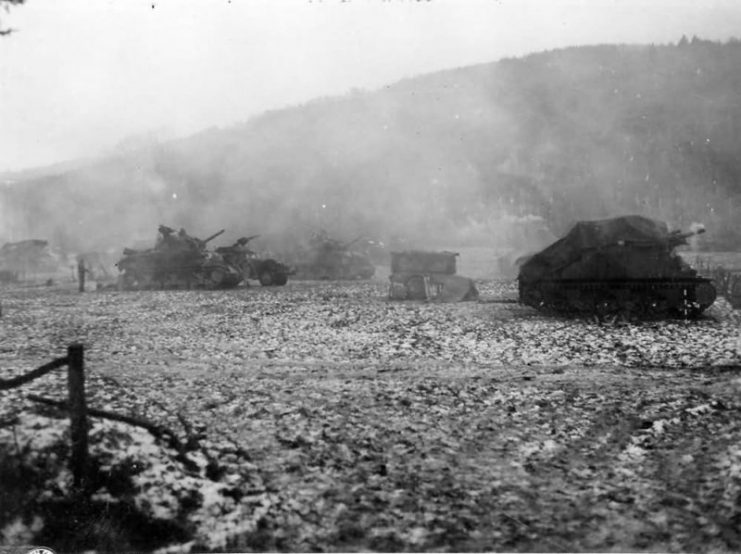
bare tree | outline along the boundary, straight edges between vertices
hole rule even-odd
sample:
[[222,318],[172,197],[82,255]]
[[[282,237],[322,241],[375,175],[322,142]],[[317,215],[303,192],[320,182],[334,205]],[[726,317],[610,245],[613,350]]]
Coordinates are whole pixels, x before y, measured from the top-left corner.
[[[0,6],[4,11],[6,13],[10,11],[11,6],[23,4],[26,0],[0,0]],[[4,36],[8,35],[14,31],[14,29],[8,28],[3,27],[0,21],[0,36]]]

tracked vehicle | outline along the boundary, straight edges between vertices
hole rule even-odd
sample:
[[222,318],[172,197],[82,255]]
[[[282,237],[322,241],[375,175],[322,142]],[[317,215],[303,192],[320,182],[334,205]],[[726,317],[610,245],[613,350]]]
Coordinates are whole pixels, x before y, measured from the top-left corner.
[[241,237],[231,246],[215,248],[215,252],[221,256],[230,265],[239,269],[245,279],[251,279],[258,280],[262,286],[282,286],[286,284],[291,271],[288,266],[271,258],[264,259],[258,256],[256,252],[248,248],[248,243],[260,235],[254,235],[249,237]]
[[222,230],[203,240],[190,236],[182,229],[177,234],[168,226],[159,226],[160,235],[155,246],[144,250],[124,249],[123,256],[116,265],[120,271],[118,283],[119,290],[128,290],[191,288],[214,289],[235,287],[244,279],[240,269],[229,263],[221,255],[206,248],[207,243],[225,232]]
[[39,239],[29,239],[24,241],[4,243],[0,249],[0,282],[17,282],[33,276],[48,275],[59,272],[63,266],[58,258],[49,248],[48,241]]
[[331,238],[324,232],[320,232],[311,238],[309,247],[299,252],[294,258],[292,265],[295,271],[295,278],[313,280],[345,280],[370,279],[375,274],[375,267],[368,256],[356,251],[351,248],[359,239],[345,243]]
[[518,278],[520,302],[544,311],[568,314],[594,314],[598,316],[614,314],[629,314],[647,318],[697,317],[715,301],[716,291],[710,279],[700,277],[674,250],[678,245],[687,244],[688,238],[705,230],[688,232],[670,231],[665,223],[640,216],[632,215],[603,220],[578,222],[567,235],[528,259],[521,265]]

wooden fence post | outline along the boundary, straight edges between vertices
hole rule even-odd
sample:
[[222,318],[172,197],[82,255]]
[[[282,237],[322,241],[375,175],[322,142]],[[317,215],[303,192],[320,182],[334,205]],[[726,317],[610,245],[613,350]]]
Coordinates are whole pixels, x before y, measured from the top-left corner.
[[84,258],[81,256],[79,256],[77,261],[78,277],[78,286],[79,292],[85,292],[85,280],[86,274],[85,276],[86,271]]
[[87,478],[88,460],[88,436],[87,413],[84,380],[84,349],[82,344],[73,344],[68,346],[68,390],[69,394],[68,405],[70,416],[71,451],[70,464],[73,477],[74,486],[78,491],[83,489]]

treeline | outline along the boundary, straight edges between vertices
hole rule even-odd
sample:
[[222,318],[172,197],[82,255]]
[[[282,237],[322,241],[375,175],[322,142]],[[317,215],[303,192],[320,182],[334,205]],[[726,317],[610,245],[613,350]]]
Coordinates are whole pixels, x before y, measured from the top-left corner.
[[271,239],[301,235],[320,227],[341,238],[365,237],[425,245],[484,244],[505,248],[526,248],[522,226],[538,224],[537,236],[560,236],[574,221],[634,212],[665,220],[677,228],[697,221],[706,225],[705,247],[735,250],[741,242],[741,228],[735,220],[741,204],[741,45],[736,40],[723,44],[693,39],[670,45],[577,47],[411,78],[380,90],[320,99],[290,109],[270,112],[227,129],[212,129],[186,139],[121,152],[86,166],[19,181],[1,191],[16,218],[13,228],[41,238],[58,236],[82,249],[117,247],[152,238],[159,222],[184,227],[202,235],[227,227],[226,238],[259,232]]

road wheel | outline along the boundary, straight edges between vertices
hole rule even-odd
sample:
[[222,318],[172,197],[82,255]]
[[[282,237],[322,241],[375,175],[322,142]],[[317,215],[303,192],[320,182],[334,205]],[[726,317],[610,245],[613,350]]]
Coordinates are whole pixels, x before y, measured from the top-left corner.
[[142,281],[136,273],[131,271],[126,270],[118,276],[117,286],[118,290],[138,290],[143,288],[143,285]]
[[226,274],[222,268],[216,267],[211,269],[208,273],[208,282],[209,286],[215,288],[220,286],[223,284]]
[[283,286],[287,284],[288,276],[284,273],[280,273],[275,276],[275,284],[278,286]]
[[272,286],[277,283],[275,283],[275,277],[270,269],[262,269],[259,274],[258,279],[262,286]]

